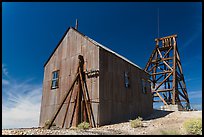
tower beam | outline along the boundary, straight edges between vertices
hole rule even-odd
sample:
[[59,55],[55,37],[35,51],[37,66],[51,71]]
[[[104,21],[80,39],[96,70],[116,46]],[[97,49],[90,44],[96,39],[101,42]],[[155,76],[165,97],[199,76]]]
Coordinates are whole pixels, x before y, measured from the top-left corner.
[[[187,91],[180,59],[176,41],[177,35],[166,36],[168,37],[157,38],[155,39],[156,45],[146,65],[144,70],[150,74],[151,87],[152,91],[153,102],[163,102],[165,106],[166,105],[180,105],[183,110],[190,109],[190,104]],[[159,97],[160,100],[155,100],[156,97]]]

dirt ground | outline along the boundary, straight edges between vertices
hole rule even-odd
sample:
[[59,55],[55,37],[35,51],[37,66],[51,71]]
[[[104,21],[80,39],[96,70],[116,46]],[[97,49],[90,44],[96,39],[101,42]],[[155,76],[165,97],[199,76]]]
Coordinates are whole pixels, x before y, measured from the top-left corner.
[[130,123],[131,122],[128,122],[117,124],[106,126],[101,127],[97,129],[91,129],[94,131],[98,131],[96,130],[103,131],[112,131],[112,134],[119,134],[138,135],[160,135],[164,133],[162,131],[174,134],[186,134],[186,133],[183,127],[183,122],[188,119],[191,118],[202,118],[202,111],[178,111],[174,112],[168,111],[154,110],[154,113],[149,117],[143,120],[143,127],[135,128],[131,128]]
[[202,111],[178,111],[174,112],[168,111],[154,110],[153,114],[143,120],[143,127],[133,128],[130,126],[130,122],[127,122],[116,124],[104,126],[98,128],[94,128],[86,130],[80,130],[76,128],[68,129],[47,130],[38,128],[26,129],[18,129],[2,130],[2,134],[4,135],[13,134],[32,135],[39,134],[47,134],[57,135],[55,134],[72,135],[155,135],[170,134],[174,134],[185,135],[186,133],[183,127],[183,122],[188,119],[191,118],[202,118]]

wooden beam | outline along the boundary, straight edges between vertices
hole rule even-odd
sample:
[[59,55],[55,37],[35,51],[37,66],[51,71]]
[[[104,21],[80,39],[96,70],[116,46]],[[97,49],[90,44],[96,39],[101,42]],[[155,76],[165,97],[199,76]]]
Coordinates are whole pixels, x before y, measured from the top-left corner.
[[168,79],[171,75],[173,72],[172,72],[159,84],[155,89],[155,91]]
[[[168,92],[174,90],[172,89],[160,89],[162,90],[157,90],[157,92]],[[155,92],[155,90],[151,91],[154,92]]]
[[172,35],[160,38],[156,38],[155,41],[161,41],[168,38],[173,38],[178,36],[175,34],[173,35]]
[[168,106],[167,102],[163,99],[161,95],[156,91],[155,90],[156,93],[162,101],[164,104]]
[[[84,85],[82,81],[83,81],[81,72],[80,74],[80,79],[82,87],[82,89],[83,95],[82,93],[85,103],[85,104],[87,111],[89,122],[89,123],[92,128],[92,123],[91,116],[90,107],[89,107],[86,95]],[[80,67],[79,70],[80,71],[81,71]]]
[[49,126],[45,127],[45,128],[49,129],[53,123],[56,118],[56,117],[61,109],[64,103],[70,92],[74,86],[75,83],[79,76],[79,74],[77,74],[73,82],[74,83],[72,83],[70,88],[64,96],[60,103],[60,104],[53,116],[52,115],[50,122],[51,120],[50,124],[47,125]]
[[152,53],[149,59],[147,64],[146,65],[145,69],[143,70],[147,70],[149,66],[151,61],[153,58],[155,54],[156,50],[154,49],[152,52]]
[[173,91],[172,104],[175,105],[176,90],[176,81],[177,83],[176,78],[176,41],[174,37],[173,38],[174,43],[173,46],[173,85],[172,83],[173,87]]
[[164,72],[160,72],[149,74],[151,75],[155,75],[164,74],[171,73],[173,71],[162,71]]
[[64,126],[65,122],[67,115],[67,114],[71,100],[72,92],[73,94],[73,90],[72,88],[70,95],[67,106],[65,114],[62,125],[62,129]]
[[172,50],[172,46],[170,46],[170,47],[166,53],[165,53],[163,57],[165,58],[167,55],[167,53],[168,55],[171,50]]
[[158,54],[159,52],[160,57],[165,65],[172,71],[174,70],[164,61],[161,53],[157,47]]
[[77,101],[76,103],[77,99],[77,95],[79,94],[75,94],[74,103],[73,109],[72,112],[71,110],[72,114],[69,126],[70,128],[72,125],[72,123],[74,118],[76,107]]

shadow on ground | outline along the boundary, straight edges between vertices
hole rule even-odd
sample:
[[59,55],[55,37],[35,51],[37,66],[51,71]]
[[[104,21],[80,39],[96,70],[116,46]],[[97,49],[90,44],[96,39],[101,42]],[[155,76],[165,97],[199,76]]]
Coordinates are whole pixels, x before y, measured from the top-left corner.
[[154,109],[152,114],[149,116],[142,119],[145,120],[150,120],[159,118],[164,117],[169,114],[175,111],[168,111],[162,110]]

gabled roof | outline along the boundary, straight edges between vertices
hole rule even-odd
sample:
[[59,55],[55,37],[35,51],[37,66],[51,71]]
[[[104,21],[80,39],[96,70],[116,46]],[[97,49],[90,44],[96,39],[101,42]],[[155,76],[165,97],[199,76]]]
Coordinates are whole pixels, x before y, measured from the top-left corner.
[[80,32],[74,28],[73,27],[69,27],[66,31],[56,47],[48,59],[44,65],[44,68],[48,62],[58,47],[66,35],[70,29],[73,29],[74,30],[87,39],[95,45],[109,52],[110,52],[115,55],[129,63],[138,68],[142,70],[142,68],[137,65],[126,58],[122,56],[108,48],[101,44],[97,42],[85,35]]

